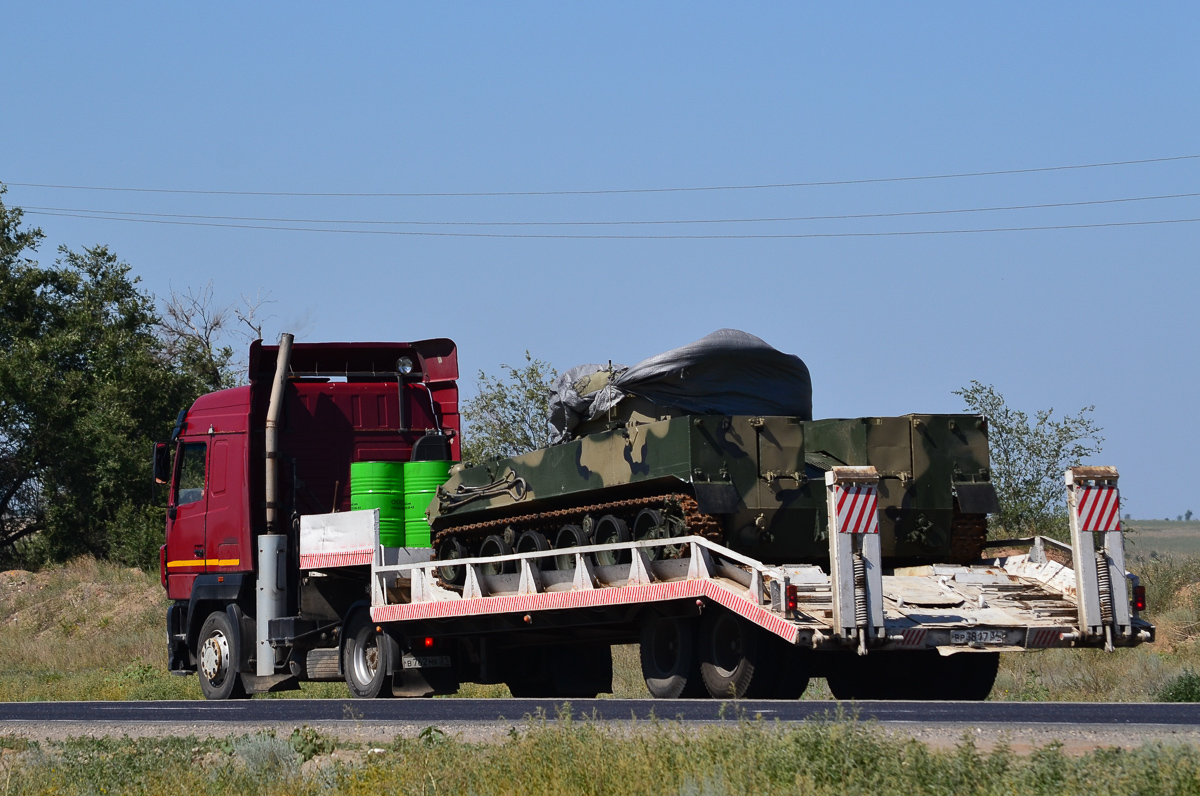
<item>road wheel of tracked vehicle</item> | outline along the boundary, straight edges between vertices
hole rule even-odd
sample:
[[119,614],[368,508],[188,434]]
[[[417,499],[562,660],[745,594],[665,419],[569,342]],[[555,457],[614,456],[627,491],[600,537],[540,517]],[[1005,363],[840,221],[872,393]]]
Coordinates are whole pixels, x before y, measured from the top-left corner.
[[[589,542],[586,534],[580,526],[569,523],[561,528],[556,537],[554,549],[561,550],[587,545]],[[574,554],[554,556],[555,568],[560,571],[569,571],[575,568],[575,558]]]
[[707,696],[701,672],[697,644],[697,631],[695,619],[673,618],[652,614],[644,620],[641,628],[640,651],[641,668],[647,688],[653,697],[661,699],[688,698],[701,698]]
[[[627,522],[613,515],[603,515],[596,524],[594,539],[594,544],[598,545],[620,543],[631,541],[631,536]],[[595,555],[597,564],[601,566],[608,566],[629,562],[629,551],[599,551]]]
[[[501,535],[490,535],[484,539],[480,547],[479,556],[484,557],[504,556],[513,554],[513,549]],[[514,572],[513,561],[480,565],[480,571],[486,575],[496,575]]]
[[388,697],[392,695],[390,667],[391,640],[376,627],[366,610],[359,610],[351,619],[347,626],[342,660],[344,676],[351,694],[358,698],[371,698]]
[[[448,561],[467,557],[468,553],[464,545],[456,539],[450,538],[443,542],[438,551],[438,559]],[[462,586],[465,582],[465,566],[443,566],[438,569],[439,578],[449,584]]]
[[[514,552],[519,553],[542,552],[551,549],[550,543],[544,534],[531,530],[526,530],[518,536],[514,545]],[[550,558],[541,558],[532,563],[537,569],[546,569],[550,564]]]
[[223,610],[213,612],[207,617],[200,630],[197,649],[197,670],[200,687],[207,700],[243,699],[248,697],[236,668],[240,655],[240,637],[227,613]]
[[772,675],[779,670],[772,668],[771,649],[762,630],[730,611],[714,606],[703,615],[700,627],[700,669],[707,692],[714,698],[758,698],[769,697],[776,683]]

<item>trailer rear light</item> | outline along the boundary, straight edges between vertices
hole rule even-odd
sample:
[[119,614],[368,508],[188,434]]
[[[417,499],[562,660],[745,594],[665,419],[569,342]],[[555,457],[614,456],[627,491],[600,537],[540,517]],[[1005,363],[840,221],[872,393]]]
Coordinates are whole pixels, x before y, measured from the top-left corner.
[[1133,590],[1132,606],[1135,611],[1140,612],[1145,611],[1147,607],[1145,586],[1141,585],[1136,585]]
[[791,585],[789,584],[786,589],[786,608],[787,612],[792,613],[798,610],[799,594],[799,590],[797,586]]
[[424,648],[432,648],[434,645],[434,638],[430,637],[424,637]]

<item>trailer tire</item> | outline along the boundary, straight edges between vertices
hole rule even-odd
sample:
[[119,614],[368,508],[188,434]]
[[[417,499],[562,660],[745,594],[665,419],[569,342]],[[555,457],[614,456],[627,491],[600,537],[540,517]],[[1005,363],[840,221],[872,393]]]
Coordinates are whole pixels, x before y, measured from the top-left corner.
[[357,698],[376,698],[392,696],[391,653],[393,644],[386,634],[378,630],[366,611],[357,611],[350,620],[346,630],[342,661],[345,680],[352,695]]
[[690,619],[674,618],[651,614],[642,624],[640,642],[640,657],[642,673],[648,690],[655,699],[700,698],[707,696],[700,668],[696,622]]
[[984,701],[990,695],[998,673],[1000,654],[981,652],[968,653],[964,652],[942,658],[942,666],[944,671],[945,695],[942,699],[969,701]]
[[719,699],[768,698],[776,684],[772,670],[767,641],[758,627],[729,611],[715,607],[705,613],[700,625],[700,668],[704,684],[710,696]]
[[241,639],[239,629],[235,628],[227,612],[223,609],[209,614],[201,627],[197,643],[197,674],[203,695],[207,700],[224,700],[249,698],[237,669],[241,654]]

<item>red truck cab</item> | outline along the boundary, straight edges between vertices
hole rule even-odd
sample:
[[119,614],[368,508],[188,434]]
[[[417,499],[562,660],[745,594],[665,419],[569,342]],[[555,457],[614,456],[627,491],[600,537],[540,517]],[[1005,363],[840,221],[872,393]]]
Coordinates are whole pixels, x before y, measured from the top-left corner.
[[[298,516],[350,510],[350,463],[358,461],[410,461],[417,446],[440,446],[437,458],[460,459],[457,347],[447,338],[406,343],[297,343],[292,346],[284,395],[278,457],[277,509],[289,529],[288,552],[289,614],[300,622],[333,622],[347,597],[334,594],[306,594],[298,570]],[[170,482],[165,543],[160,554],[162,578],[169,600],[170,669],[181,673],[197,670],[199,629],[213,612],[226,612],[241,635],[235,671],[251,679],[254,629],[254,574],[257,569],[255,539],[266,527],[265,477],[265,423],[279,346],[251,344],[247,385],[203,395],[180,417],[170,443],[160,443],[156,451],[156,479]]]

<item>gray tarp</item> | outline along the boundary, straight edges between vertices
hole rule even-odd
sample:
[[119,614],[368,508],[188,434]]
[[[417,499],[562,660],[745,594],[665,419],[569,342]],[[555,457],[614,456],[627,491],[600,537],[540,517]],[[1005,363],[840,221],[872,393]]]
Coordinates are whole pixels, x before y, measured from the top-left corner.
[[612,365],[612,376],[598,392],[589,389],[597,384],[594,376],[609,370],[609,365],[580,365],[561,374],[551,387],[549,421],[554,428],[552,442],[571,440],[574,426],[605,413],[626,396],[638,396],[659,405],[697,414],[743,415],[748,414],[796,416],[809,421],[812,415],[811,382],[808,368],[798,356],[780,352],[757,337],[737,330],[722,329],[690,344],[647,359],[628,368]]

